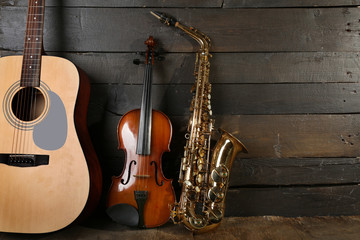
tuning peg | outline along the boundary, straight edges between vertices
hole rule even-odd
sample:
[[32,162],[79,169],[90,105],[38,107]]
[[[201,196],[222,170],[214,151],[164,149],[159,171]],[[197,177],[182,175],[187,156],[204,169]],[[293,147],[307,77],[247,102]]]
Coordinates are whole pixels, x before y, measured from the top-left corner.
[[133,64],[138,65],[143,64],[146,62],[139,60],[141,59],[134,59],[133,62]]
[[166,58],[163,56],[157,56],[156,55],[155,60],[160,61],[162,61]]

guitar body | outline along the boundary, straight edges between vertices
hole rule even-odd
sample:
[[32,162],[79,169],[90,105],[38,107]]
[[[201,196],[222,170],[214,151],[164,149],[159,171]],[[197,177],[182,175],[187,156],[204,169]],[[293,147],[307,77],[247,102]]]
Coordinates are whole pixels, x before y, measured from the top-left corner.
[[[99,164],[89,138],[86,125],[86,116],[89,93],[89,84],[82,78],[74,64],[65,59],[49,56],[42,56],[41,77],[41,86],[36,88],[39,92],[40,98],[35,102],[39,109],[35,119],[27,120],[20,120],[14,113],[16,104],[22,103],[22,98],[16,97],[19,90],[19,81],[21,77],[22,56],[11,56],[0,58],[0,186],[0,231],[18,233],[44,233],[58,230],[67,226],[77,219],[84,209],[85,205],[89,211],[93,210],[99,200],[101,191],[101,173]],[[33,156],[44,156],[48,159],[39,159]]]

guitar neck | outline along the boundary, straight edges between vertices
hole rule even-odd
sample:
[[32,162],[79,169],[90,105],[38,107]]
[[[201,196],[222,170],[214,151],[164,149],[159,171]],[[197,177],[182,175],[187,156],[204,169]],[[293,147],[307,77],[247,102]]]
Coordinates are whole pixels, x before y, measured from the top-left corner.
[[22,68],[20,86],[23,87],[40,87],[40,81],[41,59],[43,41],[43,28],[44,18],[45,0],[29,0],[28,10],[27,17],[27,22],[25,35],[24,48]]

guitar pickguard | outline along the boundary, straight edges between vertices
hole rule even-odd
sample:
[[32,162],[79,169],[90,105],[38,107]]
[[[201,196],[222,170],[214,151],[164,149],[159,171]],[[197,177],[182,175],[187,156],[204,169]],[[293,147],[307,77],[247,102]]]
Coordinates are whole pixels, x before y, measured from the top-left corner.
[[55,93],[51,91],[47,91],[50,102],[49,110],[44,119],[33,127],[33,139],[35,144],[40,148],[46,150],[56,150],[62,147],[65,143],[67,136],[67,120],[66,111],[63,103],[59,96]]

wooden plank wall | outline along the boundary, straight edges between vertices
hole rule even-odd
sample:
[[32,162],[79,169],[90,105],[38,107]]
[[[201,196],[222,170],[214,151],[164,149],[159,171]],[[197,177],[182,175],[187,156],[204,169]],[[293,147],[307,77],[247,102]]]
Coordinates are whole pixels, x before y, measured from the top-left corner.
[[[195,57],[194,52],[199,48],[195,42],[177,29],[168,28],[148,13],[152,10],[163,11],[176,17],[185,24],[197,27],[213,40],[210,79],[213,84],[212,102],[217,126],[226,129],[239,138],[247,147],[250,153],[239,155],[232,168],[231,183],[226,202],[228,216],[274,215],[289,216],[348,215],[360,214],[360,120],[360,59],[360,12],[358,0],[308,0],[304,1],[266,0],[201,0],[95,1],[47,0],[45,31],[45,48],[48,54],[68,58],[88,73],[92,84],[92,93],[88,116],[88,120],[93,140],[100,158],[104,174],[105,189],[109,186],[112,175],[120,174],[124,155],[117,150],[116,126],[121,116],[128,111],[140,106],[143,72],[143,67],[131,63],[145,48],[144,42],[149,35],[153,35],[158,41],[166,60],[157,63],[154,73],[153,100],[154,108],[161,110],[171,118],[174,130],[171,153],[165,154],[163,164],[166,177],[177,178],[191,98],[190,89],[194,80],[193,73]],[[0,0],[0,56],[21,54],[25,27],[27,0]]]

